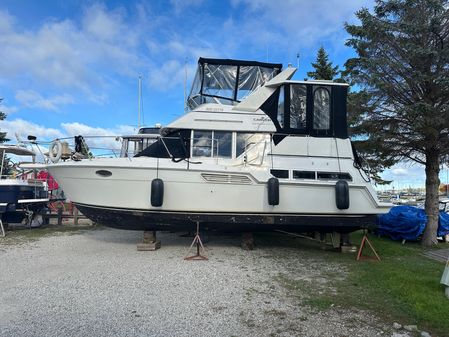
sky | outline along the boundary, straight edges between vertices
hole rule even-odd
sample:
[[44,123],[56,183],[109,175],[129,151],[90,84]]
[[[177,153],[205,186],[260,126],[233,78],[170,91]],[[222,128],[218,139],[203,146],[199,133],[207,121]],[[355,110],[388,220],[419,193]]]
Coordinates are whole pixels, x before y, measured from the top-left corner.
[[[293,79],[304,80],[320,46],[325,48],[334,64],[341,67],[348,58],[354,56],[353,50],[344,45],[348,36],[344,29],[344,22],[357,23],[354,13],[363,7],[372,8],[374,0],[286,0],[282,1],[262,0],[240,0],[218,1],[193,0],[140,1],[43,0],[39,1],[19,0],[1,0],[0,8],[0,96],[3,100],[0,110],[8,114],[7,119],[0,122],[0,131],[8,131],[8,137],[14,139],[16,133],[24,140],[29,133],[37,136],[40,141],[76,135],[117,135],[135,133],[138,122],[138,77],[142,77],[143,124],[151,126],[157,123],[164,125],[184,114],[184,86],[187,70],[187,89],[191,84],[199,57],[231,58],[296,65],[299,52],[299,69]],[[425,181],[422,167],[401,164],[385,172],[385,177],[404,184],[421,184]]]

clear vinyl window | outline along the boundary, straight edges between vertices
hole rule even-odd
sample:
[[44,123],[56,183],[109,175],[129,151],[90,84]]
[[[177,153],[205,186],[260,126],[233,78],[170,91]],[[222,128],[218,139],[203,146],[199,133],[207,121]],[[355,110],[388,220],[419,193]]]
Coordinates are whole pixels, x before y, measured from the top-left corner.
[[285,109],[284,94],[284,86],[281,86],[279,95],[278,108],[277,115],[277,119],[282,129],[285,125],[284,114]]
[[328,89],[324,87],[317,87],[314,91],[313,119],[313,128],[316,130],[326,130],[330,129],[330,93]]
[[291,85],[290,88],[290,128],[297,129],[306,129],[306,106],[307,90],[305,85]]

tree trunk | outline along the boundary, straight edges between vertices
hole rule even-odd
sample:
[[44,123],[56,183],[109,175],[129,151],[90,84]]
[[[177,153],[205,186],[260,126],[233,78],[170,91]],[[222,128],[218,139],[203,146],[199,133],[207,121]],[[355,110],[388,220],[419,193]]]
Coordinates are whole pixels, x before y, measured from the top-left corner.
[[426,191],[425,210],[427,217],[427,225],[421,241],[423,246],[429,247],[438,243],[437,238],[437,233],[439,217],[439,186],[440,182],[439,177],[439,152],[430,150],[426,155],[426,165],[425,169],[426,175]]

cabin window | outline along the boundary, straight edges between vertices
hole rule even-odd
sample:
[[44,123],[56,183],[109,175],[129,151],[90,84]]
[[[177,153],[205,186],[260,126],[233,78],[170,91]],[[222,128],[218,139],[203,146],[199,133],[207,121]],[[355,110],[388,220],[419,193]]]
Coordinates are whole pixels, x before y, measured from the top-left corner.
[[316,179],[315,175],[315,171],[301,171],[293,170],[293,179]]
[[290,88],[290,128],[297,129],[306,129],[306,103],[307,91],[305,85],[291,85]]
[[122,144],[120,155],[122,157],[132,157],[146,149],[146,148],[152,144],[157,140],[157,136],[155,135],[154,137],[148,138],[143,138],[139,137],[135,138],[124,138]]
[[232,158],[232,132],[216,131],[202,131],[194,130],[193,133],[192,152],[192,156],[199,157],[209,157]]
[[254,145],[259,143],[263,141],[265,136],[264,134],[256,133],[239,133],[241,132],[237,133],[236,142],[236,157],[238,157],[243,154],[243,153]]
[[226,158],[231,158],[232,156],[232,132],[214,131],[213,132],[213,144],[214,142],[213,151],[213,156],[215,157]]
[[288,179],[289,177],[289,171],[287,170],[275,169],[271,169],[270,172],[274,177],[282,179]]
[[317,175],[318,179],[323,180],[345,180],[352,181],[352,178],[350,174],[348,173],[328,172],[318,172]]
[[285,106],[284,101],[284,86],[281,86],[280,91],[278,105],[277,119],[281,128],[284,128],[284,122],[285,124],[284,115]]
[[212,155],[212,131],[202,131],[194,130],[193,133],[192,156],[199,157],[211,157]]
[[330,94],[328,89],[324,87],[317,87],[314,91],[313,119],[313,128],[316,130],[326,130],[330,129]]

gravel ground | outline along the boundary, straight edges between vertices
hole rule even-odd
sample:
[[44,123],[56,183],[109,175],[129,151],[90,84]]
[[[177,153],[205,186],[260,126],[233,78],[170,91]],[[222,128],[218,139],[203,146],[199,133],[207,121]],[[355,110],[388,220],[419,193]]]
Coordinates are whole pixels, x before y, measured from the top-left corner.
[[239,246],[240,236],[212,236],[207,245],[208,261],[184,261],[183,257],[192,238],[185,238],[173,233],[159,233],[158,237],[162,242],[162,248],[154,252],[138,252],[135,244],[143,239],[141,232],[108,229],[86,230],[74,235],[62,234],[12,246],[0,245],[0,336],[232,336],[391,336],[391,329],[377,318],[365,312],[336,309],[321,311],[301,306],[276,279],[280,274],[327,284],[326,272],[331,270],[335,273],[336,266],[293,248],[260,245],[253,251],[243,251]]

